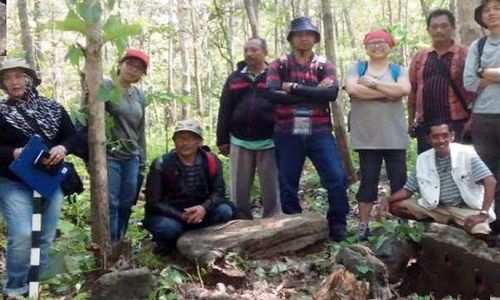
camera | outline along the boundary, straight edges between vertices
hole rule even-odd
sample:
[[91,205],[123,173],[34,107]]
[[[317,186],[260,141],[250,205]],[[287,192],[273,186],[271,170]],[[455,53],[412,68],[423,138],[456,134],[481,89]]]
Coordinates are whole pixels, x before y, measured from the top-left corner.
[[52,165],[50,165],[47,163],[50,156],[49,152],[45,150],[41,150],[40,152],[35,159],[33,163],[34,167],[38,169],[46,172],[52,175],[55,175],[60,170],[62,163],[62,161],[56,164]]

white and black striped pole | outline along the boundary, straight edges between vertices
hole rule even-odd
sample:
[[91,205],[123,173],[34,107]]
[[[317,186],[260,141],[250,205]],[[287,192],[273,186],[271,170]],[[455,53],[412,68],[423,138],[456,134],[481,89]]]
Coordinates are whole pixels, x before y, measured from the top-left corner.
[[42,223],[42,196],[36,191],[34,191],[33,200],[32,227],[31,241],[30,262],[30,268],[28,276],[29,286],[29,299],[38,299],[39,295],[39,288],[40,266],[40,246]]

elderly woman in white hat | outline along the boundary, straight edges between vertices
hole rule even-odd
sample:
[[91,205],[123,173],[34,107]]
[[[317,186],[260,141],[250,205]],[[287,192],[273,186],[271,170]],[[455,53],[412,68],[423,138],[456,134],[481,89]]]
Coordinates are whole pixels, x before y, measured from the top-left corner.
[[[33,204],[33,190],[24,183],[14,174],[9,169],[9,164],[19,156],[23,148],[32,136],[36,134],[41,136],[49,148],[49,155],[48,164],[56,164],[64,160],[65,156],[74,145],[75,130],[67,112],[62,105],[38,94],[36,88],[41,82],[35,71],[23,59],[8,59],[0,66],[0,87],[7,95],[0,103],[0,208],[7,225],[7,268],[4,292],[7,296],[13,296],[25,294],[28,290],[27,278],[30,265],[31,231]],[[42,229],[40,238],[41,260],[41,267],[47,264],[48,249],[54,238],[60,213],[63,195],[59,189],[51,199],[43,199],[42,206]]]

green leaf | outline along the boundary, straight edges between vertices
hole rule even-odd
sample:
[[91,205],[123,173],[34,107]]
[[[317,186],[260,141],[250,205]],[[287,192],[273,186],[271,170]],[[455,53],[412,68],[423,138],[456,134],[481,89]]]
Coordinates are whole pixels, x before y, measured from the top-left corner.
[[100,2],[101,1],[97,1],[92,4],[94,5],[86,5],[84,6],[84,10],[82,14],[83,18],[88,21],[94,23],[98,21],[101,17],[102,13],[102,8]]
[[104,42],[110,41],[113,42],[121,43],[123,39],[132,36],[140,34],[142,29],[142,25],[137,22],[129,24],[124,24],[119,16],[114,15],[110,16],[103,27],[103,32]]
[[62,21],[55,22],[55,28],[62,31],[70,31],[77,32],[81,33],[85,35],[86,33],[86,26],[85,21],[72,10],[69,10],[69,11],[65,19]]
[[270,272],[269,270],[270,275],[277,275],[287,270],[287,265],[285,264],[280,262],[280,263],[275,264],[271,267]]
[[73,46],[70,47],[65,57],[65,59],[70,61],[71,65],[78,67],[79,65],[80,60],[84,57],[84,54],[81,48],[78,47],[73,45]]
[[113,8],[116,2],[116,0],[108,0],[107,3],[107,9],[111,11]]
[[357,266],[356,267],[356,271],[360,274],[365,275],[373,270],[368,266],[366,265],[359,265]]

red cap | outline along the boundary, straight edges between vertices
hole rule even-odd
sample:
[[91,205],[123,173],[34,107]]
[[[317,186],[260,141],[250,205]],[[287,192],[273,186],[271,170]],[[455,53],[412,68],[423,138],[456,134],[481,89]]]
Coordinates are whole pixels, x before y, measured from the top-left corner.
[[396,41],[394,39],[391,34],[384,29],[376,29],[366,34],[363,41],[365,46],[371,41],[375,39],[379,39],[383,40],[388,43],[391,48],[395,46],[396,45]]
[[132,58],[138,59],[142,61],[145,65],[147,70],[149,63],[149,55],[144,52],[140,50],[136,49],[128,49],[123,57],[120,61],[124,61],[125,59]]

